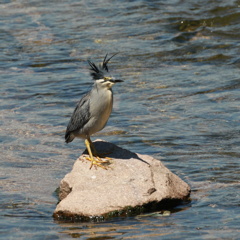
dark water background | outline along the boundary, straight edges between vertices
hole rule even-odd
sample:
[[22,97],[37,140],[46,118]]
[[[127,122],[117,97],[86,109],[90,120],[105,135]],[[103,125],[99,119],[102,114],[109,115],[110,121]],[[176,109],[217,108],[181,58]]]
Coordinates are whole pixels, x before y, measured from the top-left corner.
[[[162,1],[106,1],[76,1],[2,0],[0,6],[0,69],[1,105],[0,112],[1,188],[0,205],[1,209],[0,228],[1,239],[192,239],[238,239],[240,235],[240,176],[239,156],[240,151],[240,1],[199,0],[193,1],[176,0]],[[99,62],[107,52],[112,53],[120,52],[109,64],[112,75],[123,78],[126,82],[115,86],[115,97],[114,110],[106,128],[95,137],[110,141],[132,151],[151,155],[162,160],[167,167],[192,186],[192,202],[173,210],[168,217],[160,214],[133,217],[100,223],[56,223],[51,217],[58,200],[55,191],[64,175],[70,171],[74,162],[85,148],[83,142],[79,139],[66,146],[63,137],[67,123],[76,103],[85,92],[90,89],[92,83],[88,71],[87,58]]]

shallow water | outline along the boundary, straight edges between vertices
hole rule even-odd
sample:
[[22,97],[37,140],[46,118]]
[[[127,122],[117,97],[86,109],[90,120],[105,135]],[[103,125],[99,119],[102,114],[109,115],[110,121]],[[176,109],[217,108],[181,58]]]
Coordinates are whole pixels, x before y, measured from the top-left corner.
[[[199,0],[190,2],[178,0],[162,1],[27,1],[22,0],[11,1],[5,0],[0,5],[0,45],[1,99],[0,104],[1,130],[1,199],[1,223],[0,238],[5,239],[185,239],[237,239],[240,234],[239,186],[240,126],[240,57],[240,1],[221,1]],[[109,68],[113,75],[122,78],[126,82],[114,86],[115,98],[113,112],[106,128],[92,139],[101,138],[133,151],[151,155],[162,160],[167,167],[192,186],[192,202],[172,210],[170,216],[159,213],[113,220],[101,223],[61,223],[53,221],[52,214],[58,201],[55,191],[64,175],[70,171],[74,162],[84,149],[83,141],[77,140],[66,146],[63,139],[66,126],[76,103],[84,93],[90,89],[92,83],[88,71],[87,58],[99,63],[107,52],[111,54],[119,52],[111,61]]]

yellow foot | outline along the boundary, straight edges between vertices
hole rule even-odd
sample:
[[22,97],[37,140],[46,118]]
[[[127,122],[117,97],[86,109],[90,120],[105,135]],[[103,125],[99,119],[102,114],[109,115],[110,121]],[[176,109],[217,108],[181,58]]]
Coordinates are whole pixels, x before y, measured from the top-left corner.
[[107,160],[105,161],[98,157],[93,158],[89,157],[85,157],[85,159],[91,161],[90,169],[93,167],[91,166],[100,167],[106,170],[109,168],[105,167],[107,166],[101,165],[105,163],[109,164],[109,161]]
[[[94,164],[95,167],[99,166],[98,167],[104,168],[102,169],[107,169],[107,167],[103,166],[104,163],[108,163],[109,165],[109,162],[106,157],[106,161],[102,160],[99,156],[103,154],[98,154],[89,136],[86,140],[85,138],[85,144],[87,148],[89,155],[90,156],[85,158],[90,161],[91,161],[91,163],[90,170]],[[109,157],[108,159],[110,159]]]

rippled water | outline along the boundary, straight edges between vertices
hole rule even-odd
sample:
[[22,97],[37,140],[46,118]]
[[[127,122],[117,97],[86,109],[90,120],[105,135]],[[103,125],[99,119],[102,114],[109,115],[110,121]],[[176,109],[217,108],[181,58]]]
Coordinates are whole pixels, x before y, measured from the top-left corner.
[[[208,0],[184,1],[179,0],[161,1],[45,1],[3,0],[0,5],[0,45],[1,99],[0,103],[1,129],[1,196],[0,200],[1,212],[1,223],[0,238],[5,239],[184,239],[237,239],[240,234],[239,186],[240,126],[240,1],[212,1]],[[76,103],[84,93],[90,89],[92,83],[88,71],[87,59],[100,62],[105,54],[120,52],[109,64],[112,75],[121,77],[125,82],[115,86],[115,97],[114,110],[106,128],[96,136],[133,151],[152,155],[157,158],[163,157],[162,161],[171,170],[192,186],[191,203],[172,210],[168,217],[158,213],[100,223],[62,223],[54,222],[52,215],[58,200],[55,191],[64,175],[70,171],[75,160],[85,148],[83,142],[79,139],[66,146],[63,137],[66,126]]]

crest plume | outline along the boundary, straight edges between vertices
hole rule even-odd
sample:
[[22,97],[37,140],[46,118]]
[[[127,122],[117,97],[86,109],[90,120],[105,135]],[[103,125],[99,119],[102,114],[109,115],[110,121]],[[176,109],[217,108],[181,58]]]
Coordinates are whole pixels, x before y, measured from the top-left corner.
[[107,65],[110,60],[111,59],[117,54],[119,53],[117,53],[113,55],[109,58],[107,58],[108,54],[105,55],[107,56],[105,56],[103,61],[102,64],[100,64],[98,68],[92,61],[88,60],[88,62],[90,66],[90,74],[93,78],[95,80],[104,78],[104,71],[107,72],[108,72],[108,67]]

